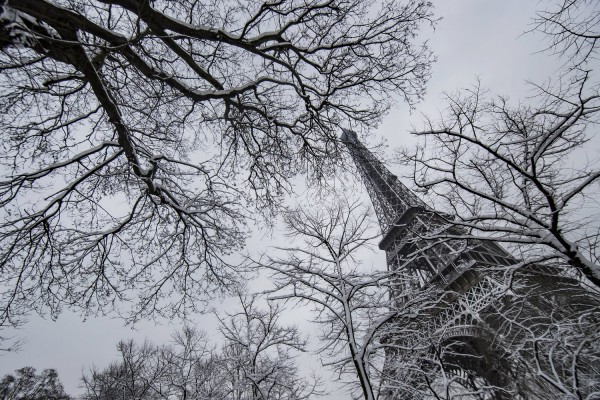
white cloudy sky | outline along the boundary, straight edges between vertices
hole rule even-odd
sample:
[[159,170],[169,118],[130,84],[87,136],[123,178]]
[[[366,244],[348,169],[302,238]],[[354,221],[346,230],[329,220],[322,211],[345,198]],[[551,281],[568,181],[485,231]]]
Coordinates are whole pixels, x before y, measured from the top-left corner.
[[[554,73],[558,67],[555,58],[546,54],[536,54],[543,46],[541,36],[534,34],[522,35],[528,29],[535,11],[546,6],[551,1],[521,0],[436,0],[436,14],[442,18],[429,41],[439,60],[433,67],[433,76],[428,86],[428,94],[424,102],[417,106],[417,110],[410,113],[407,107],[400,105],[390,113],[376,134],[384,135],[391,147],[410,144],[412,139],[408,133],[411,126],[420,127],[423,119],[421,112],[434,116],[442,105],[442,92],[471,86],[478,76],[483,86],[516,100],[527,97],[528,91],[525,81],[530,80],[540,82]],[[0,356],[0,376],[24,366],[32,366],[40,370],[44,368],[56,368],[69,394],[79,394],[79,380],[82,370],[93,364],[104,366],[116,357],[115,345],[119,339],[132,337],[142,341],[146,338],[156,343],[167,342],[172,331],[177,328],[177,322],[149,323],[138,324],[135,331],[118,320],[107,317],[82,319],[75,315],[64,313],[56,322],[35,317],[17,333],[29,341],[21,352]],[[198,317],[199,328],[210,330],[215,324],[207,317]],[[326,397],[333,399],[347,399],[349,395],[341,391]],[[375,264],[385,262],[381,253],[367,262]],[[269,241],[263,239],[253,243],[264,243]],[[298,319],[297,324],[302,325],[304,321]]]

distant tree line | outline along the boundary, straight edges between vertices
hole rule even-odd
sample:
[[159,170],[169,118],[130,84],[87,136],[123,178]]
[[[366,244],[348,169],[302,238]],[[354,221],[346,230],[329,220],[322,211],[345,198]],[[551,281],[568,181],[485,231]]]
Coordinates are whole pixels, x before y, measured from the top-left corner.
[[15,371],[15,373],[4,376],[0,382],[0,399],[5,400],[72,400],[74,399],[65,393],[63,387],[58,378],[57,372],[53,369],[45,369],[40,374],[36,373],[36,369],[31,367],[25,367]]
[[218,346],[210,344],[205,334],[192,328],[186,328],[174,334],[172,344],[164,345],[141,344],[130,341],[120,342],[117,347],[119,360],[102,369],[93,368],[82,377],[85,393],[81,396],[81,400],[168,400],[172,399],[191,400],[209,399],[220,400],[304,400],[320,393],[319,380],[303,378],[295,363],[296,353],[305,351],[305,342],[295,327],[283,327],[279,321],[281,309],[269,303],[264,309],[259,308],[255,297],[239,295],[239,311],[219,318],[223,343]]

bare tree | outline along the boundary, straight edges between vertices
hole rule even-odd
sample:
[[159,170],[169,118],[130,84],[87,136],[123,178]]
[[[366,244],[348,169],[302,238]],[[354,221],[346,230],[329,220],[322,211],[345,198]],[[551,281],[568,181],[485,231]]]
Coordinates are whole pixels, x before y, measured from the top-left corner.
[[146,342],[141,345],[137,344],[132,340],[118,342],[117,349],[121,359],[105,369],[100,371],[95,368],[91,370],[89,375],[83,375],[82,380],[86,393],[81,397],[85,400],[132,399],[156,400],[169,398],[169,386],[162,384],[169,371],[170,365],[166,356],[166,349],[158,347]]
[[[401,310],[394,307],[394,299],[390,298],[390,286],[395,278],[397,286],[399,277],[386,271],[377,270],[373,271],[361,264],[359,253],[370,248],[372,240],[376,235],[369,229],[369,213],[357,203],[349,204],[341,200],[340,204],[309,211],[299,208],[286,212],[285,222],[290,240],[295,243],[301,241],[303,245],[276,248],[285,254],[281,256],[271,256],[256,262],[257,266],[272,272],[275,287],[270,293],[270,299],[295,301],[310,305],[316,314],[315,320],[323,327],[319,337],[323,343],[318,353],[326,354],[326,365],[330,367],[365,399],[375,399],[379,392],[384,360],[384,345],[381,338],[386,332],[383,328],[402,315]],[[407,302],[403,310],[407,315],[410,309],[411,302]],[[392,325],[401,330],[402,326]]]
[[178,399],[224,399],[223,379],[221,373],[219,356],[215,346],[210,344],[205,332],[186,326],[182,330],[174,332],[172,345],[161,347],[161,356],[168,365],[161,380],[162,391]]
[[7,374],[0,381],[0,397],[4,400],[71,400],[72,398],[64,392],[63,387],[58,378],[57,372],[53,369],[46,369],[37,375],[35,368],[29,367],[25,367],[15,371],[15,375]]
[[[438,124],[428,120],[428,129],[415,134],[424,139],[416,151],[404,152],[402,159],[413,164],[415,184],[424,191],[435,195],[434,199],[453,216],[446,222],[468,228],[453,236],[493,240],[511,244],[515,254],[532,263],[554,265],[565,262],[600,289],[599,228],[596,217],[599,207],[595,197],[600,179],[599,163],[592,154],[585,151],[588,143],[592,143],[600,109],[600,94],[597,87],[588,83],[588,72],[552,89],[538,86],[539,94],[531,106],[511,106],[505,98],[490,98],[478,86],[448,97],[448,112]],[[556,273],[566,270],[559,268]]]
[[86,392],[82,399],[89,400],[127,399],[144,400],[172,399],[251,400],[307,400],[320,395],[319,379],[312,380],[301,377],[295,364],[294,351],[304,351],[304,343],[296,327],[285,327],[280,324],[281,309],[271,304],[264,310],[257,306],[256,296],[239,295],[240,311],[219,317],[223,342],[220,349],[210,344],[204,332],[187,327],[173,335],[173,344],[158,346],[145,343],[140,346],[131,341],[119,343],[118,348],[121,359],[103,370],[93,369],[82,377]]
[[431,23],[431,6],[427,1],[386,2],[376,8],[362,1],[188,1],[104,0],[85,2],[75,0],[1,0],[0,5],[0,112],[5,140],[2,147],[0,263],[3,273],[0,323],[13,324],[30,310],[58,312],[62,306],[81,307],[87,312],[110,309],[126,298],[139,300],[129,316],[136,318],[157,312],[171,315],[200,306],[215,285],[228,286],[236,280],[236,270],[225,257],[244,244],[247,200],[260,207],[274,207],[280,195],[291,188],[289,179],[302,171],[319,181],[338,161],[337,125],[349,119],[364,127],[375,123],[398,96],[411,104],[421,97],[432,57],[426,45],[416,43],[415,36],[423,23]]
[[556,4],[543,11],[538,12],[533,24],[533,29],[544,33],[549,43],[548,50],[553,51],[576,66],[580,66],[587,61],[595,57],[600,41],[600,7],[597,1],[591,0],[560,0]]
[[[340,198],[337,204],[314,210],[299,208],[286,212],[285,219],[288,235],[295,246],[275,248],[284,254],[280,256],[272,255],[256,262],[257,267],[272,271],[275,288],[269,292],[272,300],[295,301],[312,306],[317,316],[314,320],[321,325],[320,337],[322,344],[318,352],[325,356],[325,365],[333,368],[337,375],[355,391],[354,396],[366,399],[385,398],[424,398],[449,399],[453,396],[490,396],[498,387],[486,382],[480,376],[475,383],[470,376],[458,374],[460,366],[449,364],[450,353],[458,352],[456,342],[448,341],[447,332],[462,322],[471,310],[460,305],[457,313],[444,311],[458,294],[434,284],[424,286],[418,275],[409,268],[416,261],[433,256],[449,240],[445,238],[430,240],[430,245],[399,257],[391,270],[370,268],[363,265],[376,234],[369,227],[370,217],[368,211],[357,203],[351,205]],[[419,231],[403,243],[427,240]],[[499,292],[493,291],[488,296],[497,296]]]
[[[402,150],[399,159],[412,165],[414,182],[444,214],[438,213],[445,222],[440,228],[424,233],[421,238],[434,242],[438,240],[492,241],[504,243],[516,258],[507,268],[486,268],[484,273],[498,281],[503,289],[486,309],[470,313],[486,331],[485,336],[491,339],[492,359],[504,364],[493,368],[499,378],[493,388],[490,380],[471,382],[472,394],[485,397],[488,390],[510,398],[529,398],[533,392],[540,398],[596,398],[599,389],[597,364],[600,353],[597,343],[598,322],[597,302],[600,285],[599,225],[596,216],[600,210],[596,197],[600,181],[599,159],[592,149],[597,147],[597,129],[600,106],[600,92],[591,70],[585,70],[596,53],[598,12],[596,2],[563,1],[558,10],[539,13],[534,28],[548,34],[551,49],[569,59],[570,68],[545,85],[533,85],[534,95],[523,104],[513,105],[506,98],[490,96],[480,85],[446,96],[448,105],[440,121],[427,120],[424,130],[414,133],[422,139],[416,150]],[[455,359],[467,359],[469,351],[440,342],[436,350],[441,356],[427,360],[441,372],[448,368],[446,354]],[[450,375],[431,383],[439,398],[453,398],[463,377]],[[504,386],[503,381],[512,383],[512,387]],[[487,358],[483,352],[478,360]]]
[[281,326],[280,319],[282,309],[276,304],[268,303],[266,309],[257,307],[258,297],[240,294],[238,297],[241,309],[234,313],[227,313],[225,317],[217,316],[220,322],[220,330],[225,340],[221,355],[221,359],[225,385],[227,389],[227,399],[260,400],[276,399],[281,400],[305,400],[319,394],[320,380],[310,381],[299,376],[293,352],[304,352],[306,343],[295,326]]
[[533,275],[533,279],[527,279],[515,282],[513,296],[507,296],[497,308],[497,312],[493,317],[496,321],[495,339],[501,348],[507,349],[505,353],[507,359],[511,360],[518,393],[523,398],[527,398],[529,393],[539,393],[549,399],[560,397],[579,399],[592,399],[600,393],[600,371],[598,367],[600,360],[599,334],[600,313],[593,295],[579,286],[576,280],[569,284],[564,279],[561,285],[555,285],[556,277],[546,277]]
[[[338,375],[364,399],[385,398],[432,398],[525,399],[538,392],[548,399],[566,396],[577,398],[593,398],[598,389],[598,371],[596,367],[600,354],[596,341],[600,316],[595,307],[595,295],[581,288],[579,279],[555,277],[540,265],[531,266],[511,258],[508,264],[465,264],[469,271],[458,284],[449,274],[444,274],[452,286],[434,278],[424,284],[410,268],[418,268],[418,261],[424,257],[441,264],[482,247],[468,232],[444,221],[444,215],[439,214],[440,227],[430,226],[435,235],[417,229],[402,243],[419,242],[416,251],[400,255],[393,270],[370,270],[361,265],[361,252],[373,237],[368,234],[367,217],[358,205],[345,205],[342,199],[339,204],[318,210],[296,209],[285,214],[285,221],[292,246],[275,249],[255,264],[272,272],[275,288],[269,292],[272,300],[295,301],[311,305],[321,328],[322,347],[318,350]],[[457,249],[453,256],[442,252],[445,244]],[[466,281],[478,283],[465,294]],[[442,236],[444,225],[449,232]],[[273,254],[277,250],[285,254]]]
[[[401,159],[412,164],[415,184],[448,214],[439,214],[447,226],[424,234],[422,239],[431,241],[447,239],[503,242],[520,261],[492,273],[488,267],[487,273],[504,280],[505,291],[490,304],[490,309],[472,314],[488,328],[487,336],[492,338],[493,360],[503,360],[505,366],[499,367],[514,385],[507,390],[500,382],[495,389],[482,387],[480,382],[472,386],[503,392],[511,398],[527,398],[532,393],[541,393],[539,398],[594,398],[598,393],[598,371],[596,367],[600,354],[597,344],[598,322],[597,302],[600,285],[600,263],[598,241],[600,230],[596,216],[600,208],[595,196],[600,182],[599,160],[588,151],[597,139],[594,134],[600,109],[600,94],[588,71],[573,71],[561,77],[562,82],[535,87],[537,94],[528,105],[513,106],[504,97],[493,98],[478,86],[447,97],[449,105],[440,122],[428,120],[426,130],[415,133],[423,139],[416,151],[402,151]],[[457,357],[462,350],[441,347],[442,354],[454,351]],[[445,385],[449,397],[455,387],[450,379]]]

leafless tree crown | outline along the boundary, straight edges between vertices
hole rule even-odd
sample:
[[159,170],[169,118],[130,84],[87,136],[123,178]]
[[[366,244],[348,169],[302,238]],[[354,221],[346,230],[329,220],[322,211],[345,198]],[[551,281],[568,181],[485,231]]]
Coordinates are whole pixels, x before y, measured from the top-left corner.
[[338,125],[349,120],[364,127],[375,123],[398,96],[411,104],[422,96],[431,58],[426,44],[417,44],[415,36],[423,23],[431,23],[431,5],[427,1],[383,2],[378,9],[364,1],[275,1],[17,0],[1,0],[0,5],[0,115],[4,139],[1,149],[2,178],[0,184],[0,265],[3,281],[0,297],[0,323],[13,324],[30,309],[58,311],[65,305],[82,307],[88,311],[109,310],[136,290],[137,305],[130,307],[134,318],[157,312],[171,315],[199,306],[216,285],[224,287],[235,282],[236,272],[225,257],[244,244],[247,204],[273,208],[281,194],[290,189],[289,178],[306,171],[313,180],[319,180],[339,161]]
[[472,230],[470,237],[491,238],[515,245],[519,256],[531,262],[560,261],[570,264],[596,286],[600,288],[600,272],[598,239],[600,232],[594,213],[598,208],[593,196],[600,179],[598,160],[586,157],[585,146],[592,141],[600,107],[600,97],[597,86],[592,83],[588,73],[576,73],[562,84],[537,87],[536,104],[529,106],[511,106],[505,98],[490,99],[478,86],[449,97],[448,113],[440,123],[429,122],[427,129],[416,134],[425,139],[416,153],[404,157],[414,163],[416,184],[425,190],[436,194],[436,198],[451,213],[460,217],[454,222]]
[[560,0],[554,5],[538,13],[533,23],[534,29],[545,34],[548,44],[547,49],[565,57],[568,62],[576,66],[580,66],[587,61],[596,57],[600,38],[600,6],[596,0]]

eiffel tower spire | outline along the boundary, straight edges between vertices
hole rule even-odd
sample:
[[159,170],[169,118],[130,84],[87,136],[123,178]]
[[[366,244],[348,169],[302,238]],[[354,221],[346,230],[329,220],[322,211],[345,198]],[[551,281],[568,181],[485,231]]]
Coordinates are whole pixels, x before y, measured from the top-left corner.
[[[390,333],[385,340],[392,344],[386,351],[381,398],[387,400],[427,398],[431,395],[413,397],[410,387],[431,388],[430,382],[423,381],[426,374],[435,381],[440,376],[448,377],[459,386],[473,393],[481,390],[481,383],[489,388],[481,392],[488,398],[499,400],[537,398],[542,391],[550,398],[561,398],[555,387],[519,365],[536,365],[545,375],[555,371],[555,365],[538,361],[538,355],[547,352],[554,358],[553,342],[538,346],[536,332],[550,331],[552,323],[577,326],[578,316],[600,307],[599,300],[561,267],[553,268],[532,265],[517,267],[519,261],[494,241],[470,239],[464,230],[452,223],[451,219],[428,206],[406,187],[359,141],[355,132],[344,129],[341,139],[347,147],[366,187],[377,215],[383,236],[379,247],[386,252],[387,268],[391,273],[390,294],[393,305],[400,307],[412,298],[432,295],[434,306],[419,311],[417,319],[397,319],[397,333]],[[590,384],[582,387],[585,393],[600,392],[600,373],[592,366],[600,356],[598,347],[588,352],[577,373],[585,375]],[[566,379],[584,379],[570,375],[570,365],[559,365]],[[415,353],[412,349],[429,348],[436,354]],[[414,362],[410,369],[403,364],[407,359]],[[413,376],[411,371],[420,371]]]
[[381,229],[383,235],[385,236],[403,214],[411,208],[417,208],[428,209],[428,206],[403,184],[399,180],[396,175],[393,174],[359,141],[355,132],[348,130],[344,130],[340,139],[345,143],[349,150],[365,184],[375,210]]

